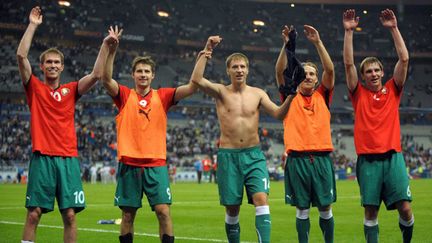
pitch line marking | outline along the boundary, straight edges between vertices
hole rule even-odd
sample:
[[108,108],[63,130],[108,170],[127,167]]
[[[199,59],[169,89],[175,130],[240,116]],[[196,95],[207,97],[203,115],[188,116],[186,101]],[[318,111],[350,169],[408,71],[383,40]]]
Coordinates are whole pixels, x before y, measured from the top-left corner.
[[[226,242],[226,240],[217,239],[201,238],[193,237],[189,237],[175,236],[176,239],[183,240],[203,241],[210,242]],[[79,231],[84,231],[102,233],[112,233],[119,234],[119,231],[113,230],[109,230],[90,228],[78,228]],[[159,238],[159,234],[142,233],[136,232],[134,234],[136,235],[152,237]],[[51,225],[39,224],[38,227],[48,228],[61,229],[63,230],[63,226],[57,226]],[[0,224],[19,225],[24,225],[24,223],[7,221],[0,221]],[[242,241],[242,243],[251,243],[253,242]]]

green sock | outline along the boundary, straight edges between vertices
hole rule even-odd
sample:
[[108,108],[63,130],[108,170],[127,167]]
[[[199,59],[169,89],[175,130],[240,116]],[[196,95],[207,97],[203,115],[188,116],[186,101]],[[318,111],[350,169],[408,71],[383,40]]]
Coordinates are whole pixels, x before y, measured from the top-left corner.
[[378,225],[372,226],[368,226],[364,225],[364,232],[366,240],[367,243],[378,243],[379,228]]
[[271,223],[270,214],[264,214],[262,215],[256,216],[255,223],[257,233],[258,237],[258,242],[261,243],[269,243],[270,241]]
[[319,224],[324,237],[325,243],[333,243],[334,239],[334,218],[332,217],[328,219],[324,219],[320,217],[319,218]]
[[240,227],[239,223],[233,224],[229,224],[225,223],[225,227],[226,233],[228,240],[229,243],[240,243]]
[[410,243],[411,241],[413,230],[413,225],[409,226],[405,226],[400,223],[399,222],[399,227],[402,233],[403,239],[403,243]]
[[309,218],[306,219],[302,219],[296,218],[296,227],[298,235],[298,239],[299,243],[307,243],[309,238],[310,223]]

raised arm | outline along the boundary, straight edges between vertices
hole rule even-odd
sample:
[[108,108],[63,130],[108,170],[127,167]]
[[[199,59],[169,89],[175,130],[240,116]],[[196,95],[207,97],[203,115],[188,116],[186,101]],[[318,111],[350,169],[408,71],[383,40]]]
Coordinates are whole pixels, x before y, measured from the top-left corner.
[[17,58],[19,71],[22,82],[26,85],[28,82],[32,73],[31,65],[28,59],[28,54],[34,34],[37,28],[42,22],[42,17],[41,10],[38,5],[31,10],[29,18],[30,22],[19,44],[17,51]]
[[79,80],[78,85],[78,91],[80,95],[84,94],[90,90],[96,83],[96,82],[102,78],[104,70],[104,67],[106,64],[109,53],[109,45],[115,45],[116,42],[118,46],[118,41],[122,31],[121,29],[120,31],[116,25],[114,30],[111,26],[109,30],[109,35],[105,38],[98,54],[95,64],[91,73],[85,76]]
[[389,9],[381,11],[380,20],[383,26],[389,29],[391,34],[394,41],[395,48],[397,52],[398,57],[398,61],[395,66],[393,75],[395,82],[399,88],[402,88],[406,80],[407,72],[408,70],[409,54],[404,41],[400,32],[397,25],[397,20],[395,15],[393,11]]
[[318,52],[321,62],[323,69],[322,79],[321,82],[324,87],[329,90],[333,89],[335,80],[334,67],[333,63],[330,56],[327,51],[321,39],[320,40],[319,32],[313,27],[308,25],[304,25],[304,32],[308,40],[314,45]]
[[286,55],[285,46],[288,43],[289,39],[289,35],[288,37],[289,32],[293,29],[293,26],[288,27],[286,24],[283,29],[281,34],[283,42],[283,45],[280,51],[277,61],[276,60],[275,70],[277,85],[278,87],[285,84],[283,73],[287,65],[288,60]]
[[281,106],[277,106],[269,97],[263,90],[259,89],[259,94],[261,98],[260,103],[260,105],[266,113],[277,119],[282,120],[284,119],[288,111],[292,101],[296,94],[292,95],[288,95],[286,99],[284,101]]
[[175,93],[174,100],[176,102],[191,95],[197,91],[198,87],[191,79],[188,84],[182,85],[178,87],[177,88]]
[[114,97],[118,94],[119,88],[118,84],[112,77],[114,61],[115,56],[117,48],[119,44],[119,39],[123,30],[118,30],[117,26],[114,28],[110,27],[109,32],[108,30],[109,35],[104,39],[102,47],[106,49],[108,54],[105,62],[101,79],[104,86],[110,96]]
[[211,82],[203,77],[207,60],[207,59],[211,57],[212,50],[223,40],[220,36],[210,36],[208,39],[204,49],[200,54],[195,64],[191,77],[191,81],[196,85],[204,92],[215,98],[218,98],[220,93],[221,84],[216,84]]
[[346,78],[347,85],[350,92],[354,91],[357,86],[358,82],[358,76],[356,68],[354,63],[353,44],[353,36],[354,30],[357,26],[359,22],[359,17],[355,16],[355,9],[348,9],[343,14],[343,24],[345,31],[344,39],[343,56]]

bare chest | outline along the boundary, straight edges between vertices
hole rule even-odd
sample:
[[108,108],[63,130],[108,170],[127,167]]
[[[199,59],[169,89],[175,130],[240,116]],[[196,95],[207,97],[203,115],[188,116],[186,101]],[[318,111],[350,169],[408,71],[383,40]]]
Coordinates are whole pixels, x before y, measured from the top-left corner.
[[225,115],[231,116],[250,117],[258,114],[259,103],[259,99],[257,96],[250,93],[242,94],[230,93],[232,94],[226,95],[223,99],[218,102],[218,112],[219,112]]

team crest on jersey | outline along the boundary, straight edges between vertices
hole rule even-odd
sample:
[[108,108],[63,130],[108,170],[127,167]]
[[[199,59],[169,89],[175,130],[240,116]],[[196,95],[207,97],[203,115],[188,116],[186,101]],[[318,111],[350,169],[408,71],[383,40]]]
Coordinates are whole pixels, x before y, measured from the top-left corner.
[[70,93],[70,89],[68,88],[62,88],[61,91],[62,96],[65,96],[69,94]]
[[[387,93],[388,92],[386,87],[383,87],[380,92],[381,92],[381,94],[386,95]],[[378,97],[379,95],[379,94],[377,95],[376,92],[373,96],[373,99],[378,101],[381,99]]]
[[145,108],[147,106],[148,102],[145,100],[141,100],[140,102],[139,100],[139,105],[143,108]]

